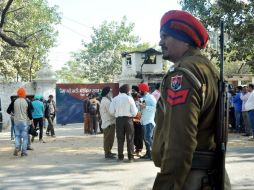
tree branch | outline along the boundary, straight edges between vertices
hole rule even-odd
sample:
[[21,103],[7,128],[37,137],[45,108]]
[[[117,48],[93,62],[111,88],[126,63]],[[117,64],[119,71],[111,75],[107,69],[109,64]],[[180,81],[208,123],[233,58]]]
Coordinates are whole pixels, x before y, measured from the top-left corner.
[[[0,38],[4,39],[2,40],[8,43],[9,45],[17,47],[27,47],[29,46],[23,43],[25,42],[23,39],[23,42],[19,41],[16,40],[10,37],[3,33],[3,32],[12,33],[21,39],[23,38],[23,37],[16,33],[16,32],[9,30],[3,30],[4,22],[5,24],[6,14],[8,13],[16,11],[22,9],[23,7],[13,10],[9,11],[10,7],[14,0],[8,0],[8,2],[7,2],[5,7],[2,12],[1,16],[0,25]],[[28,38],[26,37],[24,38],[26,39]]]
[[8,11],[13,1],[14,0],[9,0],[6,5],[2,12],[0,24],[0,28],[2,28],[4,24],[6,14]]
[[23,39],[21,40],[25,42],[30,38],[34,36],[34,35],[43,31],[43,29],[41,29],[25,36],[21,36],[15,32],[10,30],[4,30],[4,32],[8,33],[12,33],[21,39]]
[[254,60],[250,60],[252,61],[247,61],[245,64],[252,66],[254,65]]
[[245,64],[244,62],[243,62],[238,70],[237,74],[239,74],[242,68]]
[[241,70],[244,65],[248,65],[252,68],[254,68],[254,60],[250,60],[252,61],[243,62],[238,70],[237,74],[238,73],[239,74]]
[[19,47],[27,47],[29,46],[23,43],[24,42],[19,42],[7,36],[3,33],[0,31],[0,38],[1,38],[6,42],[12,46]]
[[24,37],[23,38],[25,42],[27,40],[36,34],[42,32],[43,30],[44,29],[39,29],[41,30],[35,31],[35,32],[28,35]]
[[10,30],[2,30],[6,33],[12,33],[18,37],[21,38],[23,37],[21,36],[15,32]]
[[8,11],[6,14],[8,14],[14,12],[15,12],[24,8],[25,7],[21,7],[13,10]]

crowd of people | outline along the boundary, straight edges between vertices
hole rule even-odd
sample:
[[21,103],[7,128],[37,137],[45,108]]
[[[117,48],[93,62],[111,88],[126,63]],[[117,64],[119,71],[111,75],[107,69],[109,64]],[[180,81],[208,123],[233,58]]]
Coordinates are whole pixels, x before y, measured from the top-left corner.
[[[137,86],[132,86],[132,90],[128,84],[122,85],[119,89],[119,94],[113,98],[112,90],[109,86],[103,87],[99,100],[97,99],[95,94],[90,94],[88,99],[84,100],[84,133],[96,134],[99,126],[104,135],[104,146],[105,158],[111,159],[115,159],[117,154],[119,162],[125,158],[123,153],[125,140],[126,138],[128,157],[129,161],[132,162],[135,155],[143,159],[151,160],[152,135],[155,124],[154,120],[156,108],[156,103],[160,95],[159,89],[161,84],[157,84],[154,92],[150,94],[150,90],[148,84],[144,83],[141,83]],[[111,153],[115,137],[116,133],[118,153]],[[145,143],[146,153],[142,156],[143,142]]]
[[[150,91],[149,87],[146,83],[142,83],[137,86],[133,86],[130,90],[130,85],[126,84],[121,86],[119,89],[119,94],[113,98],[112,89],[108,86],[103,88],[99,97],[97,94],[89,94],[89,98],[84,101],[84,132],[95,136],[99,131],[104,133],[104,144],[105,158],[111,159],[115,159],[117,155],[119,161],[124,159],[124,143],[126,138],[127,144],[128,158],[131,163],[135,155],[141,158],[151,160],[152,135],[155,124],[154,120],[156,108],[156,103],[160,95],[159,87],[158,83],[155,90],[152,95],[148,92]],[[53,99],[53,95],[49,95],[48,100],[44,100],[41,95],[36,95],[32,97],[27,97],[25,88],[18,88],[16,96],[11,96],[11,102],[6,112],[11,115],[11,140],[15,140],[14,156],[18,156],[20,151],[22,156],[27,156],[27,150],[33,150],[31,144],[38,135],[39,137],[39,142],[46,143],[43,139],[44,129],[45,127],[47,136],[55,137],[54,124],[56,109],[55,101]],[[118,150],[117,154],[111,152],[116,135]],[[143,144],[145,142],[146,153],[142,156]],[[46,129],[46,121],[48,125]]]
[[[124,160],[123,150],[125,138],[126,139],[127,145],[128,158],[131,162],[134,156],[151,160],[151,150],[153,130],[155,126],[154,120],[156,108],[156,103],[160,96],[160,86],[159,82],[155,87],[155,89],[151,95],[149,87],[146,83],[142,83],[137,86],[132,86],[132,90],[128,84],[122,85],[119,89],[119,95],[113,98],[112,89],[108,86],[103,89],[100,96],[94,94],[90,94],[88,99],[84,100],[84,133],[97,134],[99,130],[104,133],[104,144],[105,158],[115,159],[117,154],[119,160]],[[250,140],[254,140],[254,97],[253,84],[249,84],[248,86],[237,86],[236,88],[229,91],[229,128],[231,132],[243,133],[243,136],[248,136]],[[111,152],[116,134],[118,153],[116,154]],[[145,144],[146,151],[145,155],[142,155],[143,143]]]
[[31,142],[33,142],[35,137],[38,135],[37,130],[39,130],[39,141],[42,143],[46,143],[43,139],[43,128],[46,127],[45,122],[46,118],[48,125],[46,131],[47,136],[55,137],[54,126],[53,122],[55,117],[56,107],[55,102],[53,99],[53,95],[49,95],[48,100],[44,100],[41,95],[36,95],[29,100],[26,96],[26,90],[23,88],[19,88],[17,91],[17,96],[12,96],[10,105],[8,106],[7,113],[11,115],[11,140],[14,140],[15,135],[15,141],[14,156],[18,156],[20,151],[22,156],[27,156],[27,150],[34,150],[31,146]]
[[248,139],[254,141],[254,94],[253,90],[254,86],[253,84],[249,84],[248,86],[237,86],[236,88],[229,91],[229,120],[230,128],[231,132],[242,133],[244,133],[243,136],[251,137]]

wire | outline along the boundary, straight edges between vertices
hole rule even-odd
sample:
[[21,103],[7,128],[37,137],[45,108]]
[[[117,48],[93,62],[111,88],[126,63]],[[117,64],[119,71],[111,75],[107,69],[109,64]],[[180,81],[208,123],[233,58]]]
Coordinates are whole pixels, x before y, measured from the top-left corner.
[[61,51],[63,52],[59,51],[53,51],[52,49],[52,54],[61,54],[65,55],[71,53],[70,51]]
[[92,27],[81,23],[71,18],[69,18],[64,16],[62,17],[68,20],[78,24],[87,28],[93,29],[92,28]]
[[63,27],[69,30],[78,35],[86,38],[91,38],[87,36],[74,30],[71,28],[65,25],[61,24]]

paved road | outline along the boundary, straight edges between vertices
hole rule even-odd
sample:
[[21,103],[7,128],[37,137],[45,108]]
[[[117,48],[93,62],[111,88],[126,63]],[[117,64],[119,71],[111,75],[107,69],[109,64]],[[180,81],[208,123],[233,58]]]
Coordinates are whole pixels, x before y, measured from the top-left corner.
[[[58,126],[56,130],[57,138],[44,137],[47,143],[39,143],[37,138],[33,144],[35,151],[29,151],[29,156],[25,158],[20,157],[16,158],[12,155],[14,143],[9,140],[9,132],[0,133],[0,189],[22,189],[26,190],[31,189],[68,189],[79,190],[83,189],[96,190],[146,190],[151,189],[154,179],[158,170],[151,161],[142,161],[137,159],[134,163],[123,162],[111,161],[105,160],[103,156],[102,139],[102,135],[93,136],[87,135],[82,135],[83,130],[81,125],[77,124],[76,125]],[[229,146],[230,146],[227,159],[227,167],[232,183],[233,189],[245,189],[254,190],[254,185],[253,172],[254,166],[253,164],[254,142],[247,142],[244,138],[234,135],[230,140]],[[113,150],[116,152],[116,145]]]
[[226,164],[229,176],[231,181],[232,187],[232,189],[237,190],[254,190],[254,178],[253,174],[254,166],[254,142],[252,142],[248,141],[246,137],[242,137],[239,135],[232,135],[231,133],[231,137],[229,142],[229,146],[227,154]]

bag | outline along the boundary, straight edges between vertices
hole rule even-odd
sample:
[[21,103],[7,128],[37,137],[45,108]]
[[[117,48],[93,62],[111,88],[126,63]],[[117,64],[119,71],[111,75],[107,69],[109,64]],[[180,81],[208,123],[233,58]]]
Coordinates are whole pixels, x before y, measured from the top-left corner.
[[90,103],[89,107],[89,111],[90,115],[96,115],[97,113],[97,103],[95,102],[91,102],[93,103]]
[[34,127],[30,126],[29,129],[29,134],[35,137],[39,135],[38,134],[36,130],[35,131]]

